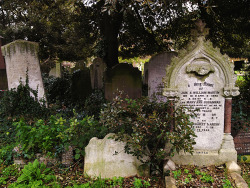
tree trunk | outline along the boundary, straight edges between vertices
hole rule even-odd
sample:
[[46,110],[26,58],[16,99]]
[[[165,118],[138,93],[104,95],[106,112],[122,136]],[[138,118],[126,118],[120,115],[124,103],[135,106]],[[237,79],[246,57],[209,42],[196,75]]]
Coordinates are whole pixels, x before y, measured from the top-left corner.
[[122,24],[123,18],[123,13],[119,11],[119,7],[115,12],[113,12],[110,14],[108,14],[108,12],[103,13],[100,20],[100,28],[101,34],[105,43],[104,51],[105,53],[104,60],[109,68],[110,68],[119,63],[118,60],[118,50],[119,46],[118,41],[118,36],[120,28]]

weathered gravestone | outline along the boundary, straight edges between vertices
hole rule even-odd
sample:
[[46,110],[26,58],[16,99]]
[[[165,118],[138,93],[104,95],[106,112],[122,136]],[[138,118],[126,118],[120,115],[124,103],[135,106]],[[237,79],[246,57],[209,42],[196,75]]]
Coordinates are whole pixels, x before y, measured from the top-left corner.
[[149,172],[147,168],[143,168],[142,164],[136,157],[126,153],[124,151],[125,142],[120,142],[110,138],[115,134],[109,133],[111,134],[106,135],[104,139],[99,139],[95,137],[91,139],[89,143],[85,148],[84,171],[86,174],[92,177],[101,176],[101,178],[123,177],[126,177],[138,175],[148,175]]
[[188,164],[203,165],[222,164],[228,161],[237,161],[237,155],[231,134],[231,112],[232,96],[235,96],[239,94],[238,88],[235,85],[236,76],[234,74],[233,69],[233,65],[229,60],[229,56],[221,54],[219,48],[214,48],[211,42],[205,40],[205,35],[208,34],[208,30],[202,22],[197,22],[197,30],[193,30],[192,33],[194,40],[190,42],[186,49],[180,51],[178,56],[173,58],[170,66],[166,68],[165,86],[163,95],[169,98],[170,100],[179,97],[180,100],[179,105],[183,105],[195,109],[199,109],[198,116],[192,120],[194,124],[194,129],[197,136],[193,155],[184,153],[176,154],[172,160],[178,164]]
[[107,66],[106,65],[104,61],[100,58],[96,58],[95,60],[94,58],[93,65],[92,63],[90,67],[91,83],[92,89],[103,89],[104,82],[103,77],[104,79],[104,73],[106,69]]
[[8,85],[6,72],[6,68],[4,58],[2,54],[1,47],[2,43],[1,45],[1,41],[2,37],[0,35],[0,90],[6,90],[8,89]]
[[79,70],[75,71],[72,75],[72,85],[71,89],[73,100],[74,102],[78,102],[80,100],[84,101],[91,93],[92,92],[90,76],[90,72],[88,68],[86,67],[81,70]]
[[176,54],[176,52],[164,52],[166,53],[159,54],[155,56],[152,57],[147,65],[147,68],[145,74],[147,76],[148,90],[148,96],[151,98],[156,97],[157,101],[165,101],[166,99],[166,97],[162,96],[163,88],[163,77],[165,77],[166,73],[166,66],[170,64],[171,60],[171,58],[175,56]]
[[120,63],[112,68],[112,69],[106,71],[105,78],[105,98],[111,101],[116,95],[117,90],[125,92],[124,93],[124,95],[128,95],[129,97],[130,98],[135,99],[141,97],[142,93],[142,83],[141,72],[137,69],[139,68],[135,68],[130,64],[124,63]]
[[8,89],[15,88],[20,84],[20,78],[22,82],[25,82],[26,78],[26,74],[28,73],[29,82],[29,86],[33,89],[38,91],[38,99],[43,99],[44,97],[44,88],[41,74],[39,61],[38,56],[38,44],[34,42],[31,42],[23,40],[17,40],[15,41],[10,43],[2,47],[3,55],[4,56],[5,56],[6,65],[6,69],[8,81]]
[[56,66],[51,69],[49,73],[49,76],[53,76],[59,78],[61,78],[61,74],[62,70],[60,69],[62,69],[61,64],[62,63],[56,62]]

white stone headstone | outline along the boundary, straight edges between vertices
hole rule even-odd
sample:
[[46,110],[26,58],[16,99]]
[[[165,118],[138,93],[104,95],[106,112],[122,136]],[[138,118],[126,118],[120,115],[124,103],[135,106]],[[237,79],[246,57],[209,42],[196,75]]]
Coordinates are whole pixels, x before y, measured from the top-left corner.
[[37,90],[38,88],[38,99],[43,99],[45,96],[44,88],[41,74],[39,61],[38,56],[38,44],[34,42],[31,42],[23,40],[17,40],[15,41],[10,43],[2,47],[3,56],[5,57],[6,64],[6,68],[8,83],[8,87],[9,89],[13,88],[17,88],[20,82],[20,79],[24,84],[26,79],[26,75],[28,72],[29,84],[29,85],[32,89]]
[[235,85],[236,77],[233,71],[233,64],[229,60],[229,56],[221,54],[219,48],[214,48],[211,42],[206,40],[204,36],[208,33],[208,29],[202,27],[202,30],[194,30],[192,33],[194,37],[194,40],[190,42],[186,49],[180,51],[177,57],[172,58],[171,65],[167,66],[166,70],[165,85],[163,95],[172,100],[179,98],[179,105],[185,106],[194,110],[198,108],[197,117],[190,120],[194,123],[193,127],[197,136],[195,139],[196,143],[194,146],[194,155],[185,156],[188,154],[182,153],[174,157],[172,160],[178,164],[193,164],[200,165],[221,164],[231,160],[236,162],[237,158],[237,154],[230,133],[225,133],[224,127],[225,117],[225,100],[237,95],[239,94],[238,89]]
[[[104,139],[99,139],[95,137],[90,140],[89,144],[85,148],[84,171],[88,175],[92,177],[99,176],[103,178],[122,177],[126,177],[138,175],[142,175],[142,171],[139,169],[142,164],[136,157],[126,153],[124,150],[125,142],[119,142],[109,138],[115,134],[111,134],[106,135]],[[144,176],[147,172],[144,171]]]

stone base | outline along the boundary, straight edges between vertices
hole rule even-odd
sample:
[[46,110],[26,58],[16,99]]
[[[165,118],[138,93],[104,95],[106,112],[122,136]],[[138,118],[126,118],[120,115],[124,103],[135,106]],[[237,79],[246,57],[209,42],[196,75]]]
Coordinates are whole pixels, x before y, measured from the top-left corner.
[[233,138],[230,134],[225,133],[221,147],[221,149],[217,150],[194,150],[193,155],[189,153],[180,152],[179,154],[175,154],[171,159],[176,163],[174,164],[183,165],[195,165],[199,166],[218,165],[225,164],[226,162],[235,161],[237,164],[237,153],[234,147]]

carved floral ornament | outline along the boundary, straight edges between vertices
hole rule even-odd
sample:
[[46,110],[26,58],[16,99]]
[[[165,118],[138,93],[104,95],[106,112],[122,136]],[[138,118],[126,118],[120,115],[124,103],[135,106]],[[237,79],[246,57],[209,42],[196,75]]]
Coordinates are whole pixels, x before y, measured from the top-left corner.
[[209,60],[205,58],[198,58],[194,59],[192,63],[188,65],[187,64],[186,71],[188,73],[194,73],[199,76],[204,76],[214,72],[215,71],[214,67],[210,64]]

